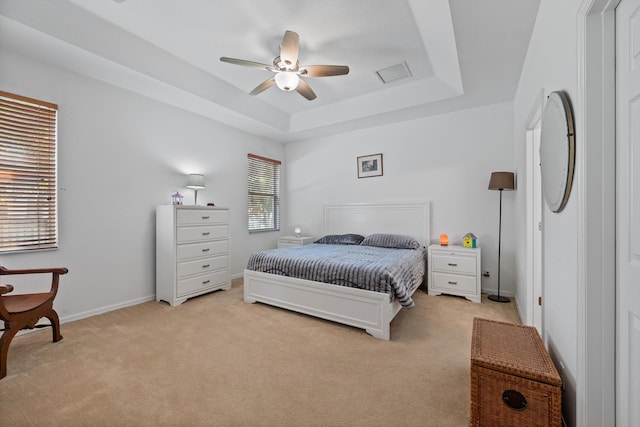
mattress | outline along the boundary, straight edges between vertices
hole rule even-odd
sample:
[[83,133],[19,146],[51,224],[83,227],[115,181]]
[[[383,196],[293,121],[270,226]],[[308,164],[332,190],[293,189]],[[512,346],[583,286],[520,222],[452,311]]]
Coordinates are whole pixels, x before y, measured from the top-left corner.
[[262,251],[251,255],[248,262],[247,269],[255,271],[362,289],[389,294],[390,301],[397,300],[404,307],[413,307],[414,303],[411,296],[416,287],[422,282],[426,269],[426,252],[424,248],[412,249],[400,249],[358,245],[315,244]]

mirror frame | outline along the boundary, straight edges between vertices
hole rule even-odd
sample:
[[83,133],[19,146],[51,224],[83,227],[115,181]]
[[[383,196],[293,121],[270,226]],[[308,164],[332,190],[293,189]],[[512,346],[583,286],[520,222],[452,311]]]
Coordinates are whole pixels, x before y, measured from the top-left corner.
[[540,162],[543,192],[547,204],[552,212],[559,213],[564,209],[568,201],[572,186],[575,164],[575,129],[572,109],[568,95],[562,91],[554,91],[549,96],[542,116],[540,142]]

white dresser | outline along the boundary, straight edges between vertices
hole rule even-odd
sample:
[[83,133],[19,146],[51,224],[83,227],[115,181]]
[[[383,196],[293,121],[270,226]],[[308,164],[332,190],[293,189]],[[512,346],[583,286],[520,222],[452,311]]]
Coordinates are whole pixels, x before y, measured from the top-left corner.
[[467,248],[460,246],[449,246],[431,245],[428,249],[428,294],[433,295],[448,294],[462,296],[476,303],[481,303],[481,248]]
[[177,306],[189,298],[219,289],[231,289],[229,265],[229,211],[225,208],[198,206],[170,205],[161,205],[156,208],[156,301],[164,300],[173,306]]
[[306,245],[314,242],[317,240],[315,237],[305,236],[295,237],[297,236],[285,236],[279,238],[278,243],[278,248],[283,248]]

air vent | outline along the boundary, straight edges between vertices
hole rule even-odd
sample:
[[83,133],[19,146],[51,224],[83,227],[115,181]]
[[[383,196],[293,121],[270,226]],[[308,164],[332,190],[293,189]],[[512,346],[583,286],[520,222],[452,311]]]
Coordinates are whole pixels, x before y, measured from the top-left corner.
[[405,61],[401,63],[393,66],[391,66],[381,70],[376,71],[376,73],[384,84],[389,83],[401,79],[411,77],[411,73]]

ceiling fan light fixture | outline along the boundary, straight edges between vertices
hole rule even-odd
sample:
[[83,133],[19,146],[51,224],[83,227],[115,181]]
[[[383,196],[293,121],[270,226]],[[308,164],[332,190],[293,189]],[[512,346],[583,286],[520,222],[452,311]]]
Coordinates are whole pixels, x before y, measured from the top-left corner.
[[281,90],[286,91],[292,91],[296,89],[298,85],[300,79],[297,73],[293,72],[284,71],[278,72],[275,76],[275,80],[276,84]]
[[317,96],[305,79],[301,79],[301,75],[308,77],[320,77],[337,76],[349,74],[349,67],[342,65],[309,65],[300,67],[298,59],[299,43],[299,37],[296,32],[286,30],[280,46],[280,55],[274,58],[273,65],[269,65],[262,63],[240,59],[227,57],[220,57],[220,61],[243,66],[262,69],[266,70],[275,74],[274,77],[267,79],[252,90],[249,95],[257,95],[270,88],[276,86],[283,91],[296,91],[309,101],[314,100]]

